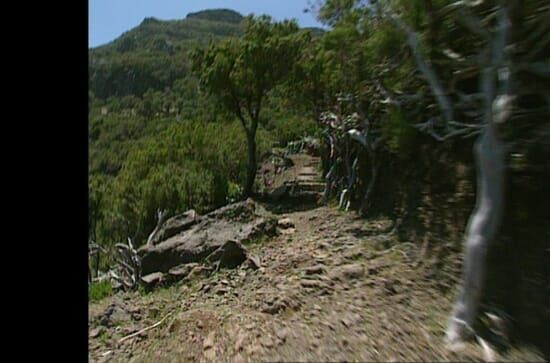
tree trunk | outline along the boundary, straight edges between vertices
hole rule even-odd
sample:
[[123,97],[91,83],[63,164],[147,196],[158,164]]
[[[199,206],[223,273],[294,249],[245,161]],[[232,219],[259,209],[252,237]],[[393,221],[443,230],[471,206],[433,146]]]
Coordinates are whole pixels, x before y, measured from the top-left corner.
[[245,187],[243,193],[243,198],[246,199],[252,195],[256,174],[257,169],[256,154],[256,149],[255,132],[247,132],[248,156],[247,174],[246,178]]
[[379,166],[377,163],[375,151],[371,150],[369,153],[370,158],[371,170],[371,177],[366,191],[361,204],[359,211],[361,215],[365,215],[370,205],[371,196],[373,192],[375,184],[377,179]]
[[511,117],[512,102],[513,98],[510,94],[511,76],[509,70],[506,66],[502,68],[502,74],[498,76],[499,91],[497,96],[496,71],[505,63],[506,55],[504,51],[507,41],[509,23],[508,18],[508,9],[505,5],[499,10],[497,31],[491,45],[491,56],[490,63],[483,73],[481,87],[485,96],[485,118],[486,122],[483,133],[475,149],[477,176],[477,195],[476,206],[472,214],[466,230],[465,247],[465,256],[463,272],[463,282],[456,300],[446,336],[447,342],[452,348],[455,344],[459,344],[472,332],[473,324],[476,318],[485,280],[487,251],[500,226],[504,205],[505,165],[505,145],[498,137],[496,133],[496,123],[506,123]]
[[477,181],[477,197],[476,206],[471,216],[466,230],[465,243],[465,257],[463,269],[463,282],[456,300],[447,332],[447,342],[451,344],[458,343],[467,337],[472,331],[473,324],[476,319],[485,279],[487,251],[498,230],[501,221],[504,204],[505,158],[504,144],[496,137],[493,125],[488,124],[475,148],[476,163],[478,176]]
[[323,193],[322,202],[324,204],[328,202],[332,188],[333,181],[336,170],[337,164],[335,160],[332,165],[329,171],[325,177],[325,189]]

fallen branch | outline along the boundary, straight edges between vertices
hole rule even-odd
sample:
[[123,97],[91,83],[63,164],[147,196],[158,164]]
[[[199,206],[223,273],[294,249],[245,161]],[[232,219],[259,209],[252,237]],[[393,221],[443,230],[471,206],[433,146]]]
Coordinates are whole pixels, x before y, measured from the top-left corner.
[[[388,253],[394,252],[395,251],[401,253],[405,258],[409,258],[409,257],[406,252],[399,249],[400,247],[409,246],[416,248],[416,247],[417,246],[410,242],[402,242],[404,243],[399,243],[385,250],[375,252],[376,257],[379,257]],[[385,236],[383,240],[387,239],[391,236],[389,235]]]
[[162,324],[162,323],[166,318],[172,314],[172,312],[170,312],[159,321],[158,322],[154,324],[129,335],[122,338],[118,341],[118,345],[126,340],[130,339],[143,333],[153,329],[157,327]]

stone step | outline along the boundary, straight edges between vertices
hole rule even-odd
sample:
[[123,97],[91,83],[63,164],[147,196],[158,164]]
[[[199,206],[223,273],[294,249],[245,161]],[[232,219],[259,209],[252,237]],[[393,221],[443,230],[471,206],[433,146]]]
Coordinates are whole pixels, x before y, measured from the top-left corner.
[[299,174],[295,177],[302,180],[303,179],[311,179],[311,180],[315,179],[319,179],[320,177],[320,175],[316,174]]
[[305,173],[310,174],[318,174],[318,172],[314,167],[308,166],[305,166],[299,171],[301,175]]
[[314,179],[316,180],[312,180],[302,181],[298,183],[296,183],[294,184],[301,185],[323,185],[325,184],[324,181],[318,178]]
[[322,194],[322,193],[311,191],[300,191],[292,193],[288,196],[292,199],[299,200],[305,202],[305,203],[316,202],[321,198]]
[[309,192],[311,191],[316,192],[320,192],[324,191],[325,184],[321,183],[300,183],[295,185],[293,190],[296,192],[299,191],[305,191]]

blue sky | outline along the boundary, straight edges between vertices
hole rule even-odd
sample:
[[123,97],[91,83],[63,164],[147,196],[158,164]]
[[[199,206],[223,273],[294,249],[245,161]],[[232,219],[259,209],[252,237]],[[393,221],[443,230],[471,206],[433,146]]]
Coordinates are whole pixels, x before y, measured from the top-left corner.
[[227,8],[235,10],[244,15],[253,14],[267,14],[278,20],[296,18],[301,27],[316,26],[321,26],[311,13],[303,13],[303,9],[308,7],[308,0],[89,0],[89,37],[89,48],[104,44],[116,38],[126,31],[140,24],[145,17],[153,17],[164,20],[184,18],[188,13],[206,9],[221,8]]

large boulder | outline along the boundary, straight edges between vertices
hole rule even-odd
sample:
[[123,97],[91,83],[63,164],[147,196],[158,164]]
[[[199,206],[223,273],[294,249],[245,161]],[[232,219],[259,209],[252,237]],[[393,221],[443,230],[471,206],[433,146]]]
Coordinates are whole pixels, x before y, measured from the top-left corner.
[[[209,263],[220,260],[220,266],[234,267],[236,263],[241,264],[244,260],[241,255],[246,251],[241,243],[253,240],[262,235],[276,233],[276,219],[270,215],[260,206],[250,199],[242,202],[231,204],[196,219],[195,223],[187,229],[170,237],[156,245],[142,246],[138,252],[141,258],[141,272],[142,276],[157,272],[168,273],[171,268],[184,264],[202,262],[209,256]],[[210,255],[218,249],[218,254]]]

